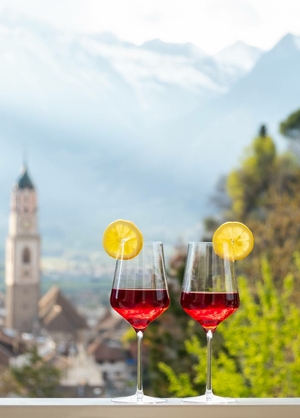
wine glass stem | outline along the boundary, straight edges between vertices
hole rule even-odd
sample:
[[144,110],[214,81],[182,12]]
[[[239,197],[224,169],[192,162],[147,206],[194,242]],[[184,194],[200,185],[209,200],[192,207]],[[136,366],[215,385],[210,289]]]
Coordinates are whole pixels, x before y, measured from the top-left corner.
[[208,401],[212,398],[212,371],[211,367],[212,351],[212,342],[213,334],[211,330],[209,330],[206,335],[207,337],[207,369],[206,388],[206,397]]
[[136,395],[138,400],[142,400],[143,395],[143,391],[142,372],[142,348],[143,332],[138,330],[137,335],[137,390]]

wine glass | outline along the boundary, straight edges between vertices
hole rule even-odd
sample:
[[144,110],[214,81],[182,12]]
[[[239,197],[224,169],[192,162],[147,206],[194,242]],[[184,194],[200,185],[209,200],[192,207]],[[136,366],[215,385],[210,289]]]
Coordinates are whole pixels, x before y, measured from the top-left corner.
[[169,307],[170,301],[167,285],[164,260],[163,245],[161,242],[144,242],[143,247],[139,254],[130,260],[123,259],[122,254],[117,258],[110,300],[111,307],[120,314],[125,319],[129,322],[136,332],[137,338],[137,386],[136,393],[131,396],[121,397],[112,399],[113,402],[129,403],[137,404],[165,402],[166,399],[152,397],[144,395],[143,391],[142,372],[142,341],[144,332],[149,324],[160,315]]
[[239,299],[238,288],[234,268],[234,262],[225,254],[229,254],[228,247],[224,247],[224,258],[220,258],[214,251],[212,242],[193,242],[189,244],[181,295],[181,306],[186,313],[199,323],[205,331],[207,339],[207,366],[206,391],[204,395],[200,396],[183,398],[182,400],[186,402],[201,403],[223,403],[234,402],[237,400],[230,398],[226,398],[214,395],[212,389],[211,365],[212,343],[213,334],[219,324],[236,311],[239,306]]

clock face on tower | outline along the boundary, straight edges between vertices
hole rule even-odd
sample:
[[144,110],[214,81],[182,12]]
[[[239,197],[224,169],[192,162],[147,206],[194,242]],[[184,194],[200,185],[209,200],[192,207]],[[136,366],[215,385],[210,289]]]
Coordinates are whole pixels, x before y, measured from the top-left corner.
[[30,219],[26,218],[24,219],[23,219],[21,223],[22,229],[26,231],[30,229],[31,225],[31,223]]

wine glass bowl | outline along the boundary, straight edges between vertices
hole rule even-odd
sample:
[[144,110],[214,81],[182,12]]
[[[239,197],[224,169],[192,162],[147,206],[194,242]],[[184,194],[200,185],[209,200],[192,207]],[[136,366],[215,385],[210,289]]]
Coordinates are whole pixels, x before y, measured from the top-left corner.
[[110,301],[112,308],[131,324],[137,335],[137,389],[134,395],[125,397],[113,398],[112,401],[123,403],[133,403],[140,404],[165,402],[165,399],[147,396],[143,393],[142,374],[142,343],[143,335],[148,325],[165,311],[169,307],[170,301],[166,279],[163,246],[162,242],[144,242],[143,247],[139,254],[135,257],[129,260],[122,259],[122,250],[120,257],[116,260],[116,264],[113,283],[111,292]]
[[[211,346],[213,334],[217,328],[218,325],[237,310],[239,306],[239,296],[233,261],[228,257],[221,258],[214,252],[213,243],[197,242],[189,244],[181,295],[181,305],[184,311],[201,325],[205,332],[207,339],[207,367],[206,390],[205,395],[182,399],[186,402],[201,403],[220,403],[235,402],[235,399],[219,397],[213,394],[211,379]],[[224,255],[229,252],[224,247]]]

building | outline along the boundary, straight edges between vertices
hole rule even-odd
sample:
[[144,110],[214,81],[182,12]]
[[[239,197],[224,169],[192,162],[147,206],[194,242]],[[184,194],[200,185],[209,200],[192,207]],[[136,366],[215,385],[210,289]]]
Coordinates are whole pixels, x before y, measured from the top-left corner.
[[38,227],[37,192],[25,165],[20,177],[13,189],[12,194],[9,221],[9,231],[6,244],[5,275],[6,289],[6,313],[5,326],[9,329],[13,329],[21,333],[28,333],[37,332],[42,329],[46,330],[52,337],[55,342],[59,340],[74,343],[81,339],[82,330],[88,329],[86,321],[77,311],[56,286],[51,289],[41,298],[40,291],[40,264],[41,242]]
[[133,358],[131,354],[131,343],[126,351],[121,342],[121,338],[125,332],[133,328],[121,316],[108,308],[106,314],[100,320],[95,329],[96,333],[96,338],[90,344],[88,348],[88,354],[92,356],[99,367],[100,365],[105,385],[105,396],[119,396],[120,394],[127,395],[131,394],[136,380],[136,356]]
[[12,192],[9,220],[9,230],[6,245],[5,270],[6,296],[6,326],[21,332],[31,332],[34,325],[38,320],[38,302],[40,298],[40,249],[41,243],[38,229],[37,208],[37,195],[36,190],[29,176],[26,166],[24,166],[21,175]]
[[64,354],[68,354],[69,350],[76,345],[76,343],[83,342],[85,338],[84,332],[88,327],[87,323],[84,317],[80,315],[67,298],[65,297],[57,286],[53,286],[39,301],[39,325],[50,334],[57,346],[60,352]]
[[9,230],[6,244],[5,269],[6,294],[5,301],[6,308],[4,311],[0,293],[0,367],[10,365],[21,366],[28,360],[28,351],[36,346],[39,354],[45,361],[58,367],[63,373],[60,390],[63,395],[74,396],[98,396],[104,392],[102,375],[102,371],[92,355],[87,353],[85,347],[89,334],[89,329],[86,320],[63,294],[57,286],[53,286],[46,294],[41,297],[40,292],[40,265],[41,243],[38,226],[37,192],[25,166],[12,192],[9,220]]

